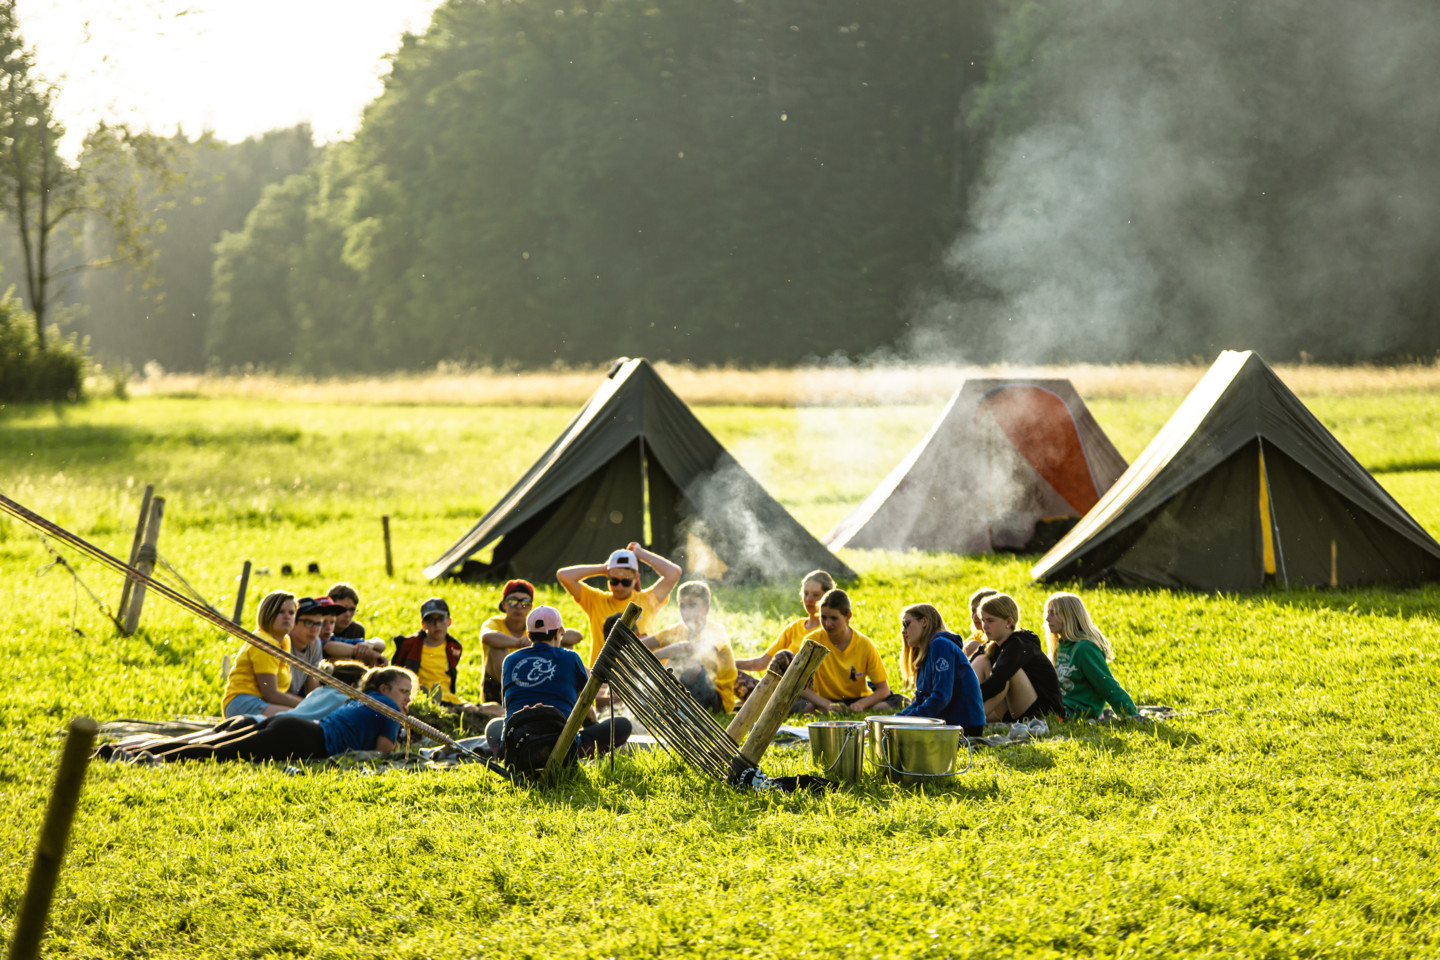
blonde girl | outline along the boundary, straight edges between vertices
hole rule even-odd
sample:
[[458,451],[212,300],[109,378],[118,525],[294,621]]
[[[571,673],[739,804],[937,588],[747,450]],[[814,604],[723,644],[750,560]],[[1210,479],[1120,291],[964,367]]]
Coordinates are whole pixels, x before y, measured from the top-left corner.
[[1065,714],[1055,667],[1042,650],[1038,636],[1029,630],[1018,629],[1020,617],[1018,605],[1010,595],[999,593],[983,598],[979,606],[980,622],[987,639],[986,648],[971,659],[980,683],[988,722],[1013,722],[1049,714],[1064,718]]
[[1081,598],[1073,593],[1055,592],[1047,598],[1044,608],[1050,658],[1055,664],[1066,714],[1073,717],[1100,717],[1107,702],[1120,716],[1135,716],[1138,712],[1132,699],[1115,679],[1106,662],[1114,658],[1110,642],[1093,623]]
[[[226,717],[253,715],[273,716],[299,704],[301,698],[289,692],[291,678],[289,664],[247,643],[243,643],[235,658],[222,695],[222,714]],[[257,610],[257,633],[287,652],[291,652],[290,632],[294,629],[298,606],[295,594],[283,591],[273,591],[262,599]]]
[[915,700],[898,715],[938,718],[950,725],[962,726],[968,736],[980,736],[985,722],[985,712],[978,681],[960,649],[960,638],[946,630],[941,614],[932,604],[922,603],[908,606],[901,615],[902,665],[910,675],[917,677]]
[[793,653],[798,650],[805,637],[820,627],[820,601],[827,593],[835,588],[833,577],[826,571],[817,569],[805,575],[800,586],[800,600],[806,612],[806,617],[793,620],[785,625],[767,650],[756,657],[736,660],[736,669],[747,671],[762,671],[767,669],[775,656],[786,651]]

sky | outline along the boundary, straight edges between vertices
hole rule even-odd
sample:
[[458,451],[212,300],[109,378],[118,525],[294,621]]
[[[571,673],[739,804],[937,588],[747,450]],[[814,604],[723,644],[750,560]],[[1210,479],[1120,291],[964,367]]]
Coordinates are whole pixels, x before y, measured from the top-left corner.
[[168,135],[180,129],[193,136],[207,129],[231,143],[268,130],[309,122],[321,143],[345,138],[357,129],[363,107],[381,93],[381,80],[389,67],[383,57],[397,49],[404,31],[423,33],[438,0],[20,0],[16,7],[24,40],[34,52],[41,76],[60,85],[57,113],[67,128],[66,152],[74,155],[85,130],[101,121],[122,122]]

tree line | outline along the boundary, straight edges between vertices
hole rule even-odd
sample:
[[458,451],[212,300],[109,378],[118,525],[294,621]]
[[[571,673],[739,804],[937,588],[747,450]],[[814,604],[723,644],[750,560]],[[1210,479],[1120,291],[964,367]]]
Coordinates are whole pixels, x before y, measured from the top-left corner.
[[[1368,359],[1423,355],[1440,349],[1435,313],[1440,217],[1424,216],[1432,201],[1427,87],[1411,68],[1424,42],[1394,52],[1387,69],[1416,83],[1409,110],[1376,111],[1369,85],[1306,59],[1307,43],[1345,48],[1344,18],[1314,27],[1299,8],[1224,4],[1218,14],[1163,0],[1163,14],[1136,0],[1098,6],[1059,0],[747,0],[711,5],[671,0],[593,0],[587,6],[448,0],[423,35],[403,37],[383,89],[353,139],[319,149],[303,127],[233,144],[177,135],[139,155],[136,140],[112,135],[108,160],[130,192],[122,216],[93,204],[73,265],[102,262],[130,241],[128,267],[75,274],[70,324],[102,359],[183,370],[380,371],[451,363],[489,365],[591,364],[620,353],[703,363],[771,364],[888,351],[975,360],[1117,360],[1204,357],[1225,346],[1261,346],[1274,358]],[[1364,126],[1365,150],[1320,122],[1326,106],[1297,103],[1295,89],[1319,87]],[[1410,187],[1410,201],[1386,200],[1387,180]],[[0,242],[6,275],[23,258]],[[1385,267],[1356,270],[1356,250]]]

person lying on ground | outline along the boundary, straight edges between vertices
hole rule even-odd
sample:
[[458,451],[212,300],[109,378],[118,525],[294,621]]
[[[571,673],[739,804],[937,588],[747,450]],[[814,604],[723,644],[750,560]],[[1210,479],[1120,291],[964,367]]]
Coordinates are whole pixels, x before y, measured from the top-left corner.
[[[295,622],[289,633],[292,653],[316,667],[324,660],[325,620],[327,615],[332,619],[340,608],[327,597],[307,597],[298,599]],[[299,670],[292,670],[288,692],[298,697],[304,697],[318,686],[319,681]]]
[[979,607],[981,625],[987,637],[986,648],[971,658],[971,664],[980,681],[987,722],[1014,722],[1050,713],[1064,720],[1065,714],[1055,667],[1042,651],[1038,637],[1031,631],[1018,629],[1020,614],[1015,600],[1007,594],[999,593],[983,598]]
[[[124,758],[137,751],[159,752],[190,745],[218,744],[235,737],[265,718],[259,715],[239,715],[227,718],[220,723],[181,737],[160,739],[148,734],[101,745],[95,752],[96,757],[107,759],[118,752]],[[295,707],[286,712],[286,716],[315,720],[322,719],[352,701],[344,692],[328,685],[320,684]],[[368,668],[356,661],[321,661],[320,668],[347,686],[354,687],[361,681]]]
[[[291,673],[288,663],[245,641],[235,656],[222,696],[222,716],[227,717],[242,715],[273,716],[298,704],[301,697],[290,693]],[[287,652],[292,651],[289,633],[295,626],[297,603],[295,595],[284,591],[273,591],[262,599],[258,607],[256,634]]]
[[1134,701],[1115,679],[1106,662],[1113,659],[1112,645],[1093,623],[1081,598],[1073,593],[1055,592],[1045,602],[1044,615],[1048,632],[1049,654],[1055,666],[1066,716],[1072,718],[1095,718],[1101,716],[1107,701],[1117,715],[1131,717],[1139,715]]
[[948,724],[963,727],[967,736],[981,736],[985,722],[985,710],[978,680],[961,650],[959,637],[947,631],[940,613],[933,605],[922,603],[908,606],[901,615],[902,659],[908,673],[916,678],[916,697],[910,705],[898,711],[898,715],[937,718]]
[[[522,579],[512,579],[504,587],[499,608],[502,614],[489,618],[482,626],[481,640],[484,655],[483,700],[485,704],[500,704],[502,700],[503,660],[514,651],[530,645],[525,622],[533,606],[535,590],[531,583]],[[573,648],[582,640],[579,630],[567,629],[562,637],[562,647]]]
[[666,628],[644,642],[690,692],[701,705],[713,712],[731,712],[735,702],[736,663],[725,629],[711,614],[711,591],[707,584],[696,580],[680,584],[676,592],[681,622]]
[[432,597],[421,606],[422,628],[414,635],[395,637],[394,663],[415,672],[418,677],[422,693],[433,695],[437,687],[440,691],[439,704],[451,712],[478,719],[482,716],[498,716],[502,713],[499,704],[487,706],[465,702],[458,695],[458,668],[463,655],[463,646],[448,632],[452,622],[448,605],[442,598]]
[[[643,610],[635,631],[639,635],[653,633],[656,614],[666,603],[674,587],[678,584],[682,571],[678,565],[642,547],[636,542],[631,542],[626,549],[614,551],[605,563],[568,566],[557,571],[557,579],[587,616],[589,623],[590,648],[586,664],[593,665],[605,637],[603,626],[606,617],[615,613],[622,613],[631,601]],[[642,561],[658,574],[660,579],[649,588],[641,589],[639,565]],[[608,591],[599,590],[582,581],[597,576],[608,577]]]
[[330,587],[326,595],[342,607],[342,611],[338,614],[334,630],[334,639],[352,642],[366,638],[366,630],[364,625],[354,620],[359,601],[358,592],[350,583],[340,582]]
[[[320,759],[353,750],[391,753],[399,742],[400,724],[359,702],[351,702],[318,721],[285,714],[266,718],[221,742],[192,744],[158,752],[153,748],[145,752],[167,762],[213,759],[217,761],[242,760],[274,761]],[[360,684],[360,690],[401,713],[407,712],[416,683],[415,674],[399,666],[368,670]]]
[[[578,653],[561,646],[565,630],[559,610],[543,605],[532,609],[527,619],[529,645],[508,655],[503,662],[503,694],[505,717],[491,720],[485,731],[487,744],[498,759],[504,759],[504,731],[506,720],[521,710],[536,705],[546,705],[569,717],[590,675]],[[576,737],[579,756],[590,757],[626,743],[631,733],[632,723],[624,716],[595,723],[595,711],[592,706],[586,717],[588,724]]]
[[762,672],[767,669],[775,655],[783,651],[797,652],[806,636],[820,628],[819,605],[822,597],[836,585],[833,579],[825,570],[815,570],[805,575],[800,586],[800,598],[807,617],[796,619],[786,624],[768,648],[759,656],[736,660],[737,670]]
[[809,708],[797,706],[797,710],[834,713],[858,712],[891,713],[905,704],[904,698],[892,693],[884,665],[873,640],[851,627],[851,602],[846,592],[838,588],[827,591],[820,603],[821,628],[806,636],[827,649],[828,655],[821,662],[810,687],[803,691],[800,698]]
[[986,642],[986,637],[980,622],[979,605],[986,598],[1000,592],[994,588],[982,587],[971,594],[969,598],[969,606],[972,631],[963,643],[962,650],[967,658],[971,658],[982,649]]

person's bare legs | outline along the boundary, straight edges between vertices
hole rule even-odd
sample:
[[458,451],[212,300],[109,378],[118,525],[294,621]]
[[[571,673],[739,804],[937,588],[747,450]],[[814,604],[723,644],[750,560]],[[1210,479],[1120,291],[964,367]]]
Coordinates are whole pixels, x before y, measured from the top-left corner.
[[[985,702],[986,722],[991,723],[1003,721],[1007,715],[1011,717],[1019,717],[1032,707],[1039,698],[1023,669],[1016,672],[1003,690]],[[991,673],[987,662],[986,667],[986,677]]]
[[983,683],[993,672],[991,663],[986,655],[980,654],[971,661],[971,665],[975,673],[978,680]]

